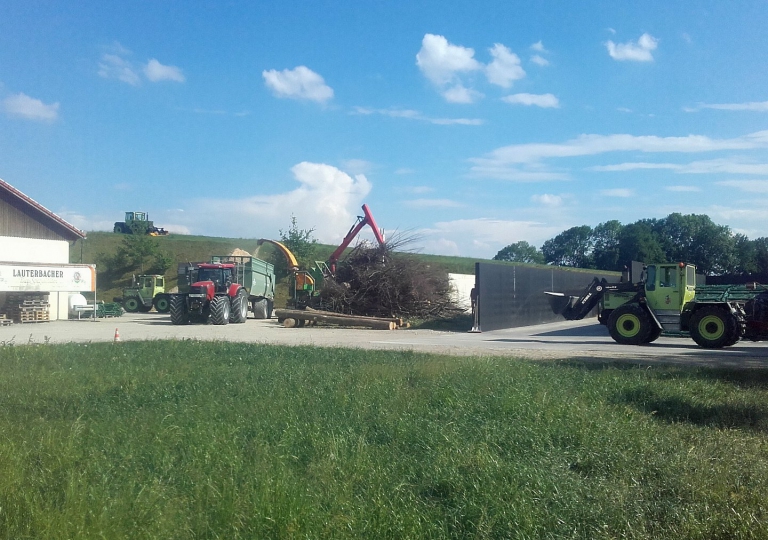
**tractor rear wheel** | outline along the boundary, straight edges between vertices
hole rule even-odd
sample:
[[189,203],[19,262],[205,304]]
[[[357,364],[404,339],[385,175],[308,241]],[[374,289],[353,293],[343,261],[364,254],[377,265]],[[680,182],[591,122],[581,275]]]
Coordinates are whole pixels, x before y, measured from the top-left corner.
[[229,323],[230,315],[230,300],[228,296],[220,295],[222,296],[216,296],[211,300],[209,320],[213,325],[225,325]]
[[651,318],[645,309],[637,304],[625,304],[613,310],[608,320],[607,325],[611,337],[618,343],[628,345],[639,345],[647,342],[653,329]]
[[170,315],[172,324],[177,325],[185,325],[189,323],[189,314],[187,309],[185,296],[175,295],[170,297],[169,308]]
[[155,308],[158,313],[168,313],[170,309],[170,301],[168,295],[156,295],[153,302]]
[[231,311],[229,319],[229,322],[237,324],[246,322],[248,311],[248,300],[246,290],[241,288],[235,296],[231,300]]
[[252,306],[252,310],[256,319],[266,319],[270,317],[268,300],[265,298],[261,298],[263,299],[253,301]]
[[124,300],[124,307],[127,312],[133,313],[138,311],[140,304],[138,298],[134,297],[131,297]]
[[705,306],[693,313],[690,319],[690,332],[691,336],[696,343],[702,347],[707,348],[720,348],[731,345],[735,343],[734,338],[740,337],[737,318],[729,311],[717,306]]

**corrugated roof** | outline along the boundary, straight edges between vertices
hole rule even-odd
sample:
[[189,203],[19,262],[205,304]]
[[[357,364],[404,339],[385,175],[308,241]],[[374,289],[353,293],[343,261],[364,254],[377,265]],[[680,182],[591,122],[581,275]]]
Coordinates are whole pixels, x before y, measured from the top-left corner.
[[0,189],[8,193],[22,202],[35,211],[54,221],[56,223],[79,238],[86,238],[86,233],[75,227],[56,214],[1,179],[0,180]]

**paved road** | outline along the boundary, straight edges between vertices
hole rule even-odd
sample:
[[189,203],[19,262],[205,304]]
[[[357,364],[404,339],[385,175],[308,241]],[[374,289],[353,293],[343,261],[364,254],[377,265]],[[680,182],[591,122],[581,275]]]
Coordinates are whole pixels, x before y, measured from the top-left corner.
[[391,331],[326,327],[285,328],[274,319],[266,320],[248,319],[245,324],[220,326],[206,325],[173,326],[168,315],[149,314],[127,314],[121,317],[93,320],[75,320],[20,324],[0,328],[0,345],[9,344],[83,342],[112,342],[117,330],[122,341],[172,339],[214,340],[295,345],[337,346],[376,349],[408,350],[458,355],[499,355],[538,359],[574,358],[588,361],[613,359],[629,361],[673,363],[715,366],[768,368],[768,343],[739,342],[736,346],[719,350],[702,349],[688,338],[661,338],[651,344],[640,346],[623,346],[612,341],[605,328],[593,320],[570,322],[566,321],[542,325],[477,333],[407,329]]

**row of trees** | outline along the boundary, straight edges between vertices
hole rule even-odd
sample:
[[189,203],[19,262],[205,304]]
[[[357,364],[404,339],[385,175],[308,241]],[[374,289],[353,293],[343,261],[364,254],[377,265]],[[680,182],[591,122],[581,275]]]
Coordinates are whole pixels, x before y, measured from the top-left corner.
[[700,272],[710,275],[768,273],[768,238],[763,237],[752,240],[741,234],[733,233],[728,226],[717,225],[706,215],[672,213],[663,219],[645,219],[625,225],[614,219],[593,227],[585,225],[571,228],[546,241],[540,250],[524,241],[507,246],[497,253],[494,260],[544,264],[615,271],[620,271],[629,261],[634,260],[650,263],[682,261],[695,264]]

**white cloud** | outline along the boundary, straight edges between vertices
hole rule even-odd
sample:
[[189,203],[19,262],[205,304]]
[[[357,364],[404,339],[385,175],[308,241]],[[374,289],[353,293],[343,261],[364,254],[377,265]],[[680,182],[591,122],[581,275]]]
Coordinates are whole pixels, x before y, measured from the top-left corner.
[[416,231],[423,239],[426,252],[447,255],[475,256],[489,258],[496,254],[502,247],[523,239],[534,245],[540,245],[546,240],[563,230],[556,226],[549,226],[537,221],[521,221],[484,218],[439,222],[430,228]]
[[481,69],[482,65],[474,59],[474,49],[450,44],[445,37],[439,35],[425,34],[420,51],[416,55],[417,65],[424,75],[436,85],[440,86],[452,83],[458,73],[474,71]]
[[537,106],[543,108],[559,108],[559,100],[552,93],[542,94],[518,93],[501,98],[504,102],[512,104],[519,104],[529,106]]
[[484,96],[480,93],[471,89],[465,88],[462,84],[458,84],[444,91],[443,90],[443,95],[447,102],[452,103],[472,103]]
[[610,56],[614,59],[620,61],[633,61],[648,62],[653,61],[652,51],[656,49],[658,45],[658,40],[649,34],[645,33],[640,36],[637,42],[630,41],[626,43],[615,44],[611,39],[605,43]]
[[715,182],[718,185],[734,188],[740,191],[750,193],[768,193],[768,180],[729,180],[725,181]]
[[274,195],[258,195],[235,199],[203,199],[191,201],[184,215],[188,215],[190,221],[179,220],[180,223],[193,229],[197,233],[204,231],[211,235],[241,237],[245,234],[257,234],[262,237],[276,238],[280,229],[287,230],[291,214],[296,216],[298,225],[303,229],[314,228],[314,235],[320,242],[338,244],[354,222],[364,199],[371,190],[371,184],[364,175],[352,176],[329,164],[303,162],[292,167],[291,171],[299,185],[293,190]]
[[540,66],[547,66],[549,65],[549,61],[539,55],[534,55],[530,57],[531,62],[532,62]]
[[726,104],[706,104],[702,103],[698,105],[698,108],[683,108],[687,112],[695,112],[700,109],[713,109],[718,110],[741,111],[764,112],[768,112],[768,101],[764,101],[762,102],[728,103]]
[[[742,150],[768,147],[768,130],[730,139],[713,139],[705,136],[693,135],[681,137],[635,136],[625,134],[607,135],[583,135],[560,144],[544,143],[517,144],[499,148],[481,157],[471,159],[471,176],[520,181],[538,181],[568,179],[567,173],[548,169],[543,162],[552,159],[596,155],[612,152],[674,153],[698,153],[728,150]],[[722,160],[692,162],[679,170],[690,173],[718,171],[747,172],[757,173],[762,170],[763,164],[736,164]],[[601,170],[629,170],[633,168],[675,168],[680,166],[669,164],[641,164],[624,164],[617,166],[604,166]]]
[[402,202],[404,205],[410,208],[418,209],[431,208],[456,208],[464,206],[460,203],[447,199],[416,199]]
[[623,163],[613,165],[595,166],[587,169],[600,172],[618,172],[634,170],[655,169],[672,170],[680,174],[712,174],[716,173],[739,174],[768,175],[768,163],[746,163],[731,159],[714,159],[712,160],[701,160],[683,164],[638,162]]
[[531,198],[532,202],[536,203],[543,206],[552,207],[560,207],[563,203],[563,197],[557,195],[547,194],[543,194],[539,195],[533,195]]
[[262,71],[266,86],[271,89],[276,97],[283,98],[300,99],[324,103],[333,98],[334,92],[332,88],[325,84],[324,78],[305,66],[299,66],[291,70],[287,69],[280,71],[274,70]]
[[373,166],[371,162],[365,160],[359,159],[348,159],[346,160],[342,160],[341,164],[344,170],[351,174],[364,174],[370,171]]
[[185,77],[179,67],[161,64],[159,61],[153,58],[154,59],[149,60],[144,69],[144,73],[148,80],[152,82],[166,81],[185,82]]
[[513,81],[524,78],[526,74],[521,66],[520,59],[517,55],[511,52],[509,48],[501,44],[497,43],[490,50],[493,61],[486,66],[485,70],[488,81],[493,84],[506,88],[512,87]]
[[701,190],[698,186],[684,185],[672,185],[670,186],[666,186],[665,189],[672,192],[700,192]]
[[620,188],[616,188],[614,189],[608,189],[600,190],[600,194],[604,196],[609,197],[625,198],[634,197],[635,193],[634,189]]
[[6,97],[3,101],[3,108],[7,114],[31,120],[51,122],[58,118],[59,103],[45,104],[41,100],[30,97],[23,93],[20,93]]
[[101,77],[109,79],[116,79],[134,86],[138,86],[141,82],[140,77],[132,63],[126,60],[120,56],[115,54],[103,54],[98,65],[99,67],[98,73]]
[[530,46],[530,49],[539,52],[548,52],[543,45],[543,42],[540,40]]
[[374,109],[357,106],[353,108],[352,114],[365,115],[379,114],[388,117],[422,121],[438,125],[481,125],[485,122],[481,119],[461,118],[434,118],[428,117],[417,111],[408,109]]

